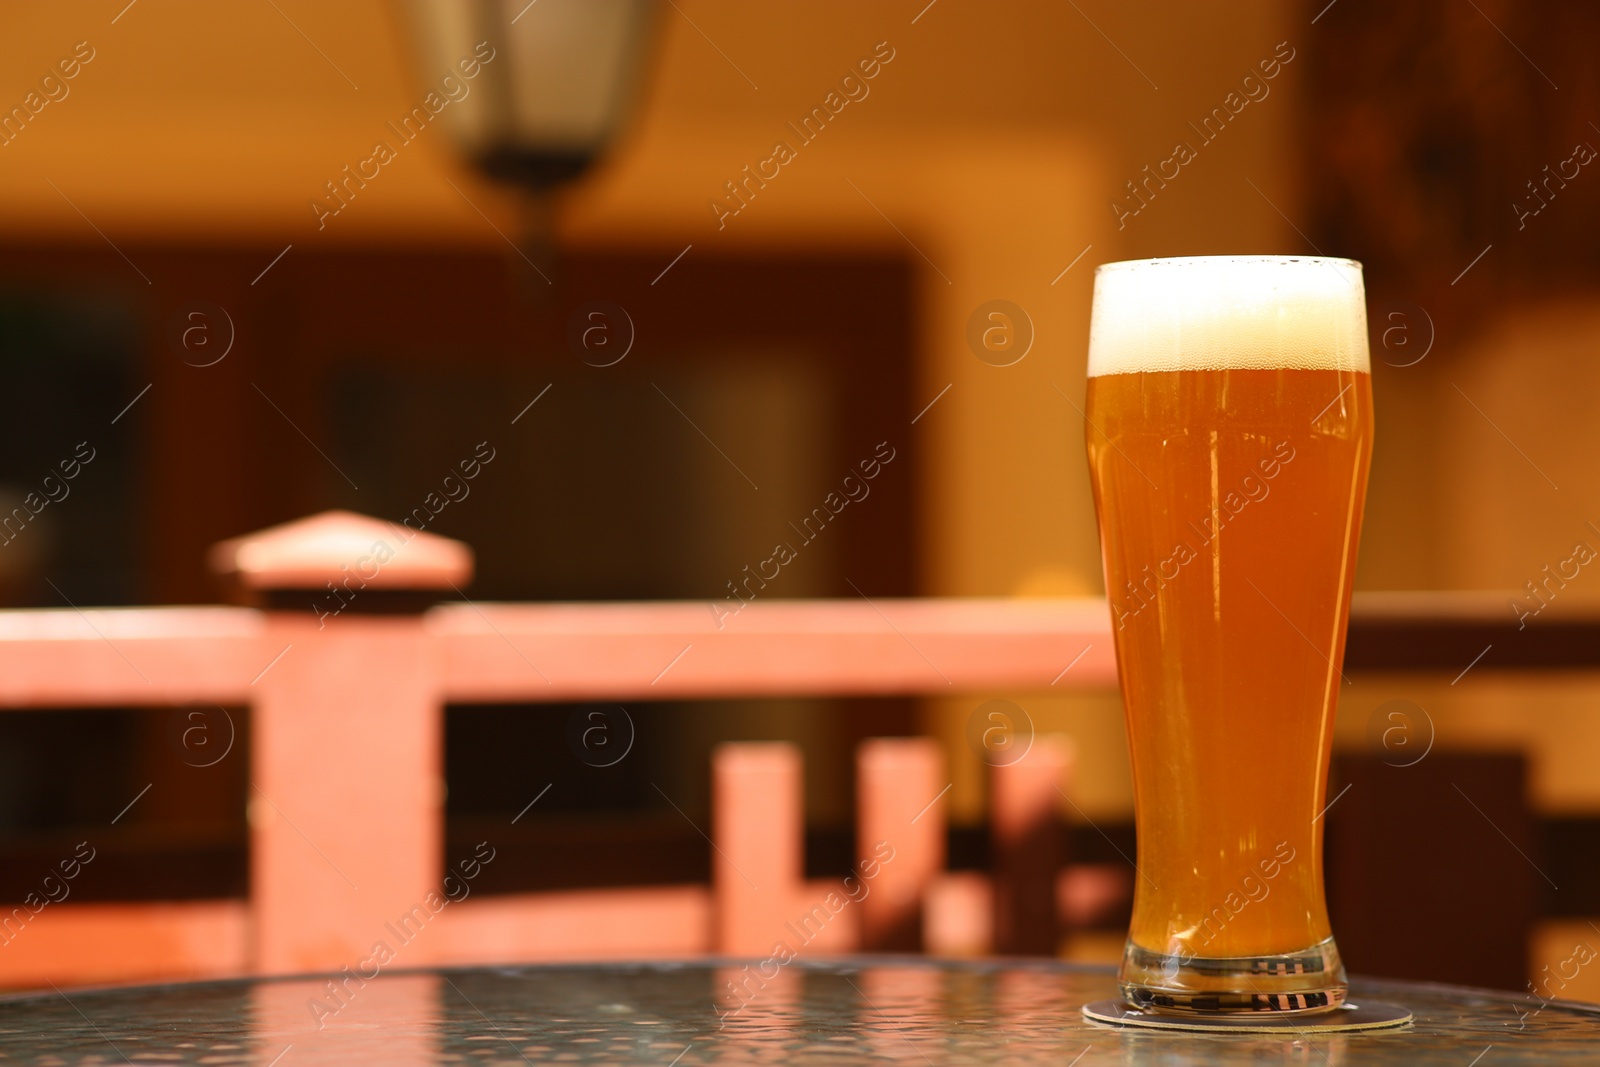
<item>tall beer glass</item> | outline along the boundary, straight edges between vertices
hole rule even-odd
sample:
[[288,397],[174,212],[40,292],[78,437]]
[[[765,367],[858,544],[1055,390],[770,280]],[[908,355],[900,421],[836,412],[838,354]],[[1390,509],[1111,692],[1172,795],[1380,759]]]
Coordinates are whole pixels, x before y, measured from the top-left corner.
[[1169,1013],[1314,1012],[1342,1005],[1347,982],[1326,914],[1321,853],[1329,751],[1373,432],[1369,357],[1361,264],[1339,259],[1243,256],[1182,258],[1105,264],[1096,274],[1089,353],[1086,436],[1133,768],[1138,842],[1134,914],[1120,974],[1123,995],[1135,1006]]

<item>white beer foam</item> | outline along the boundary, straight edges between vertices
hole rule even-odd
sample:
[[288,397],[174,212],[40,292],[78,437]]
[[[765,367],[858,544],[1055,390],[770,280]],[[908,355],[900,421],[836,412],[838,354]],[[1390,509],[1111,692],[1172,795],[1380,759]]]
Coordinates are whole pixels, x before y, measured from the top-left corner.
[[1240,369],[1309,369],[1370,372],[1362,267],[1353,260],[1315,257],[1259,256],[1205,256],[1118,262],[1099,266],[1095,278],[1088,362],[1089,377],[1132,372]]

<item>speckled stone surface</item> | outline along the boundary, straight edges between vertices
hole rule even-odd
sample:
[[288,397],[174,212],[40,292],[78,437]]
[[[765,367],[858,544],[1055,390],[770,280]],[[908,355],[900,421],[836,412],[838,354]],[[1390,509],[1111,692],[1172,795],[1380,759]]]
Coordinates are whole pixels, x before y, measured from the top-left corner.
[[1090,1025],[1080,1015],[1083,1003],[1116,995],[1109,969],[1009,962],[948,964],[911,959],[859,958],[845,961],[792,963],[786,967],[708,963],[512,967],[384,974],[364,983],[353,977],[336,991],[321,977],[20,994],[0,999],[0,1064],[243,1064],[300,1067],[313,1064],[677,1064],[996,1064],[1090,1067],[1096,1064],[1384,1064],[1500,1067],[1510,1064],[1600,1063],[1600,1008],[1448,987],[1356,981],[1351,993],[1404,1004],[1415,1013],[1415,1023],[1397,1031],[1332,1035],[1236,1035],[1121,1031]]

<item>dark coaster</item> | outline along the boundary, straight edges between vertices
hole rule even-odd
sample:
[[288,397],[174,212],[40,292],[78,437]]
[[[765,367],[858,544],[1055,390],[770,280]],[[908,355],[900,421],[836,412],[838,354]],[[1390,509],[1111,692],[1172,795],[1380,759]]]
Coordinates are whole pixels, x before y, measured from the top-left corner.
[[1091,1023],[1119,1028],[1135,1028],[1193,1032],[1246,1033],[1306,1033],[1313,1034],[1392,1029],[1412,1023],[1412,1013],[1401,1005],[1367,1000],[1359,1005],[1349,1003],[1326,1013],[1309,1015],[1267,1012],[1222,1014],[1211,1016],[1186,1016],[1163,1014],[1136,1009],[1119,1000],[1103,1000],[1083,1005],[1082,1014]]

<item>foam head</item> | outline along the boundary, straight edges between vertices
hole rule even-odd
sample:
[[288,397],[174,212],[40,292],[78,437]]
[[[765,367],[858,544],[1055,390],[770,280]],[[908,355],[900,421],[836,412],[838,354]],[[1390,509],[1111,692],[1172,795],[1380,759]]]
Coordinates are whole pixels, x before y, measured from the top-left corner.
[[1088,363],[1088,376],[1145,371],[1247,369],[1318,369],[1365,372],[1370,371],[1362,267],[1353,260],[1313,257],[1255,256],[1206,256],[1119,262],[1099,266],[1095,278]]

